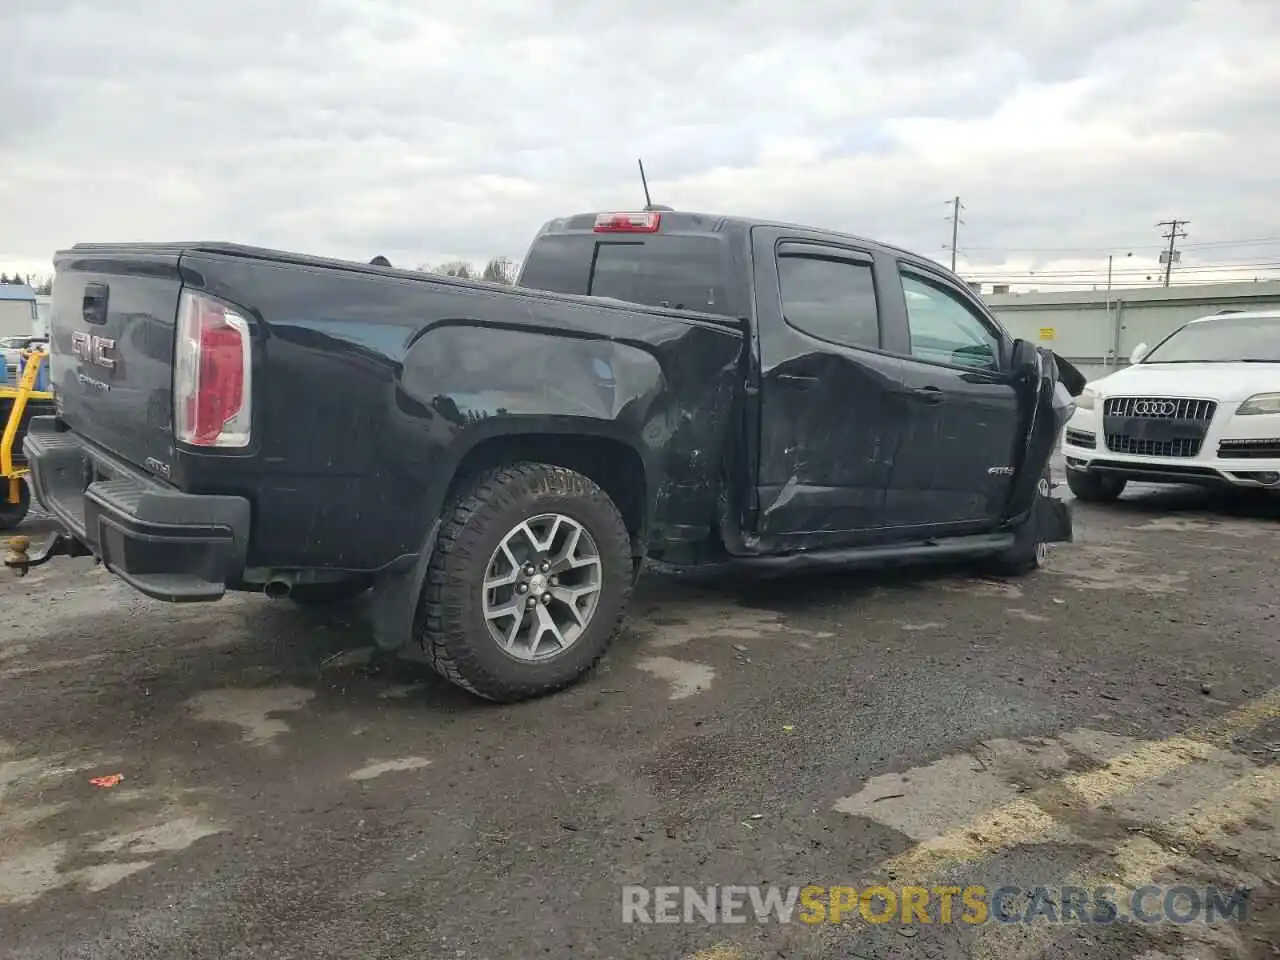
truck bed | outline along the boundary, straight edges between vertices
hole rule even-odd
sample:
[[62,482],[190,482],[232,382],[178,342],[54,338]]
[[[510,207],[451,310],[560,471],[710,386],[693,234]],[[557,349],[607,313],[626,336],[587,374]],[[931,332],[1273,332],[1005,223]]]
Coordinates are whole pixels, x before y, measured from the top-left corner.
[[383,267],[367,263],[221,241],[192,241],[185,242],[80,243],[59,254],[83,254],[95,257],[103,256],[132,255],[173,257],[208,255],[243,259],[312,269],[333,270],[376,277],[390,278],[512,295],[538,300],[564,301],[593,307],[610,308],[627,312],[709,323],[740,331],[745,321],[718,314],[646,305],[602,297],[587,296],[514,286],[478,279],[454,277],[403,268]]
[[[251,510],[248,567],[315,568],[371,574],[412,562],[460,464],[498,437],[513,435],[574,443],[585,452],[640,471],[656,504],[648,522],[675,538],[706,536],[718,493],[743,340],[737,323],[721,317],[536,291],[231,244],[193,243],[78,245],[58,255],[51,337],[52,371],[62,406],[61,425],[73,433],[89,461],[128,465],[146,480],[185,492],[244,498]],[[244,449],[194,449],[175,440],[172,389],[176,315],[181,294],[194,291],[233,306],[252,326],[252,442]],[[75,338],[110,341],[115,361],[111,370],[75,353]],[[98,323],[85,320],[92,307],[106,312]]]

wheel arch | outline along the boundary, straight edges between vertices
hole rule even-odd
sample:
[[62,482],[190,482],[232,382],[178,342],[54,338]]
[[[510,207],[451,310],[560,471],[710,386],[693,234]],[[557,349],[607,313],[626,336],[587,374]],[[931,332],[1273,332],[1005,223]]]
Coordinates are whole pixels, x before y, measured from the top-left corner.
[[475,475],[507,463],[538,462],[573,470],[591,479],[611,498],[622,516],[636,556],[643,556],[650,520],[650,486],[645,461],[637,449],[619,438],[604,434],[538,430],[527,432],[509,433],[479,438],[459,457],[442,498],[442,505],[449,502]]

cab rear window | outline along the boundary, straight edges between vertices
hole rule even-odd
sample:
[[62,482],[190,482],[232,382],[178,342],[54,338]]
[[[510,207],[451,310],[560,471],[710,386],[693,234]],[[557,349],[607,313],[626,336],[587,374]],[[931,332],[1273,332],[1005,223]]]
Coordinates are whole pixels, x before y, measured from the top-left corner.
[[724,244],[719,238],[670,235],[639,239],[633,236],[601,239],[594,235],[549,235],[536,240],[528,256],[519,282],[524,287],[562,293],[606,297],[639,304],[689,310],[729,316],[734,313],[728,301],[728,263]]

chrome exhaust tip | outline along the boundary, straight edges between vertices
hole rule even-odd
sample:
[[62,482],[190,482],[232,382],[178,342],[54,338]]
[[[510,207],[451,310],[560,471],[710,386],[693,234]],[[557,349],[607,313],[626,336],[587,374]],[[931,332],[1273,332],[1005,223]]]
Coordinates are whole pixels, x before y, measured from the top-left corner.
[[278,579],[267,581],[263,588],[263,591],[267,598],[273,600],[279,600],[288,598],[291,592],[292,585],[289,581]]

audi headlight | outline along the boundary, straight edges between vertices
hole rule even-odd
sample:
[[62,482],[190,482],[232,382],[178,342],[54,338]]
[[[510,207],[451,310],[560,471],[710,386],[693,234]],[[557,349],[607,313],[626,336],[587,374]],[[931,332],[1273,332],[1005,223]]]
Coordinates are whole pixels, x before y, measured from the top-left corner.
[[1249,398],[1240,405],[1236,413],[1240,415],[1280,414],[1280,393],[1265,393],[1255,395]]
[[1093,410],[1097,396],[1096,391],[1091,388],[1086,386],[1075,400],[1077,408],[1083,410]]

